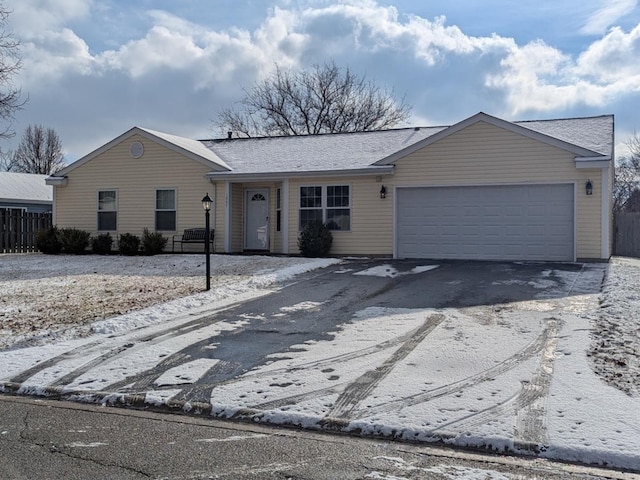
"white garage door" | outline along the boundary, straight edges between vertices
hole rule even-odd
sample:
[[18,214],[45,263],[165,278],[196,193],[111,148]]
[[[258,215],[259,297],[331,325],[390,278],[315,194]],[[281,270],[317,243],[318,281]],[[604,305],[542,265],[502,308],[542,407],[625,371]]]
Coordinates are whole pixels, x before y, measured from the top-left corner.
[[406,258],[570,261],[574,261],[574,189],[572,184],[554,185],[527,185],[459,187],[400,188],[396,190],[396,226],[397,258]]

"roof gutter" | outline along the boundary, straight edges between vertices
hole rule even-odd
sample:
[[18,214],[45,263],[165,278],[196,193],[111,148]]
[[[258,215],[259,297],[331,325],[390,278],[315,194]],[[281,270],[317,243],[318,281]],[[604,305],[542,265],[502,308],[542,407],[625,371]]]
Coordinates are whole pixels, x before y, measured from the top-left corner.
[[205,177],[214,180],[231,180],[254,181],[275,180],[295,178],[324,177],[340,177],[347,176],[351,177],[358,176],[391,175],[394,173],[394,165],[386,165],[382,166],[373,166],[359,169],[339,170],[303,171],[275,172],[240,173],[226,172],[211,172],[206,174]]
[[66,186],[68,181],[68,177],[58,177],[50,176],[45,179],[45,183],[48,185],[59,186]]
[[608,168],[611,164],[611,156],[592,156],[590,157],[575,157],[575,164],[576,168],[580,169],[597,168]]

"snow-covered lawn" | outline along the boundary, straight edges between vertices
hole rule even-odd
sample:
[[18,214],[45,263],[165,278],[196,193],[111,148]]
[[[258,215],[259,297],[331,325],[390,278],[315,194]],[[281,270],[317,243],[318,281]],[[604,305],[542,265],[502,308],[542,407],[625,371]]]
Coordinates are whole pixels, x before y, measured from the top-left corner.
[[[443,441],[457,445],[525,452],[535,451],[543,456],[640,470],[640,259],[613,258],[610,264],[585,264],[581,270],[547,269],[528,283],[540,293],[530,300],[505,304],[441,309],[391,309],[371,305],[337,326],[330,340],[304,342],[237,378],[215,386],[211,395],[211,414],[223,417],[244,417],[259,421],[382,435],[418,441]],[[167,404],[190,384],[218,366],[216,337],[243,328],[243,321],[194,324],[193,320],[227,304],[269,293],[295,274],[336,261],[287,258],[215,256],[213,291],[202,293],[204,267],[197,256],[166,256],[130,259],[119,257],[51,257],[36,256],[0,256],[0,321],[5,345],[14,345],[0,352],[0,383],[19,378],[22,392],[43,392],[45,387],[86,395],[113,392],[117,399],[133,392],[147,404]],[[131,382],[171,357],[171,353],[198,342],[207,342],[208,354],[201,358],[179,358],[140,389]],[[352,265],[334,273],[392,277],[398,273],[391,264],[365,270]],[[310,301],[281,307],[281,319],[300,311],[322,308]],[[421,265],[402,275],[429,275],[437,266]],[[66,310],[63,322],[56,322],[56,312],[47,313],[52,301]],[[108,290],[119,292],[110,297],[98,310],[91,305],[104,298]],[[31,332],[28,321],[48,317]],[[161,300],[170,301],[138,310]]]
[[[16,344],[23,346],[50,342],[55,339],[83,336],[107,329],[131,330],[148,323],[158,322],[178,314],[228,299],[237,301],[248,295],[254,295],[298,273],[330,264],[336,260],[313,260],[298,258],[263,256],[250,257],[219,255],[211,255],[211,291],[205,293],[205,255],[160,255],[151,257],[51,255],[29,254],[25,255],[0,255],[0,350]],[[108,325],[99,322],[108,319]]]

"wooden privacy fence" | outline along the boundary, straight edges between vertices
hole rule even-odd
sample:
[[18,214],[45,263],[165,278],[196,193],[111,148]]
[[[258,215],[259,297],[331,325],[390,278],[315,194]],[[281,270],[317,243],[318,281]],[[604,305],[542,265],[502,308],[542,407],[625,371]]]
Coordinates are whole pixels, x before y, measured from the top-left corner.
[[616,213],[614,217],[615,229],[615,238],[614,253],[619,256],[640,257],[640,213]]
[[52,223],[52,213],[41,213],[27,212],[21,209],[9,208],[0,208],[0,253],[25,253],[37,251],[36,246],[36,233],[40,230],[51,227]]

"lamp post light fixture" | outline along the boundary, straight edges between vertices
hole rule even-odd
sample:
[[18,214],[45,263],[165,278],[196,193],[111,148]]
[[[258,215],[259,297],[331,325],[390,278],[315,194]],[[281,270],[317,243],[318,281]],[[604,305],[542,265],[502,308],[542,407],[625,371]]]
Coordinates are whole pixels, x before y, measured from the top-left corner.
[[210,290],[210,212],[212,204],[212,200],[207,193],[202,200],[202,204],[205,211],[205,244],[206,266],[206,291]]
[[381,199],[385,199],[386,197],[386,189],[385,185],[382,185],[380,191],[380,197]]

